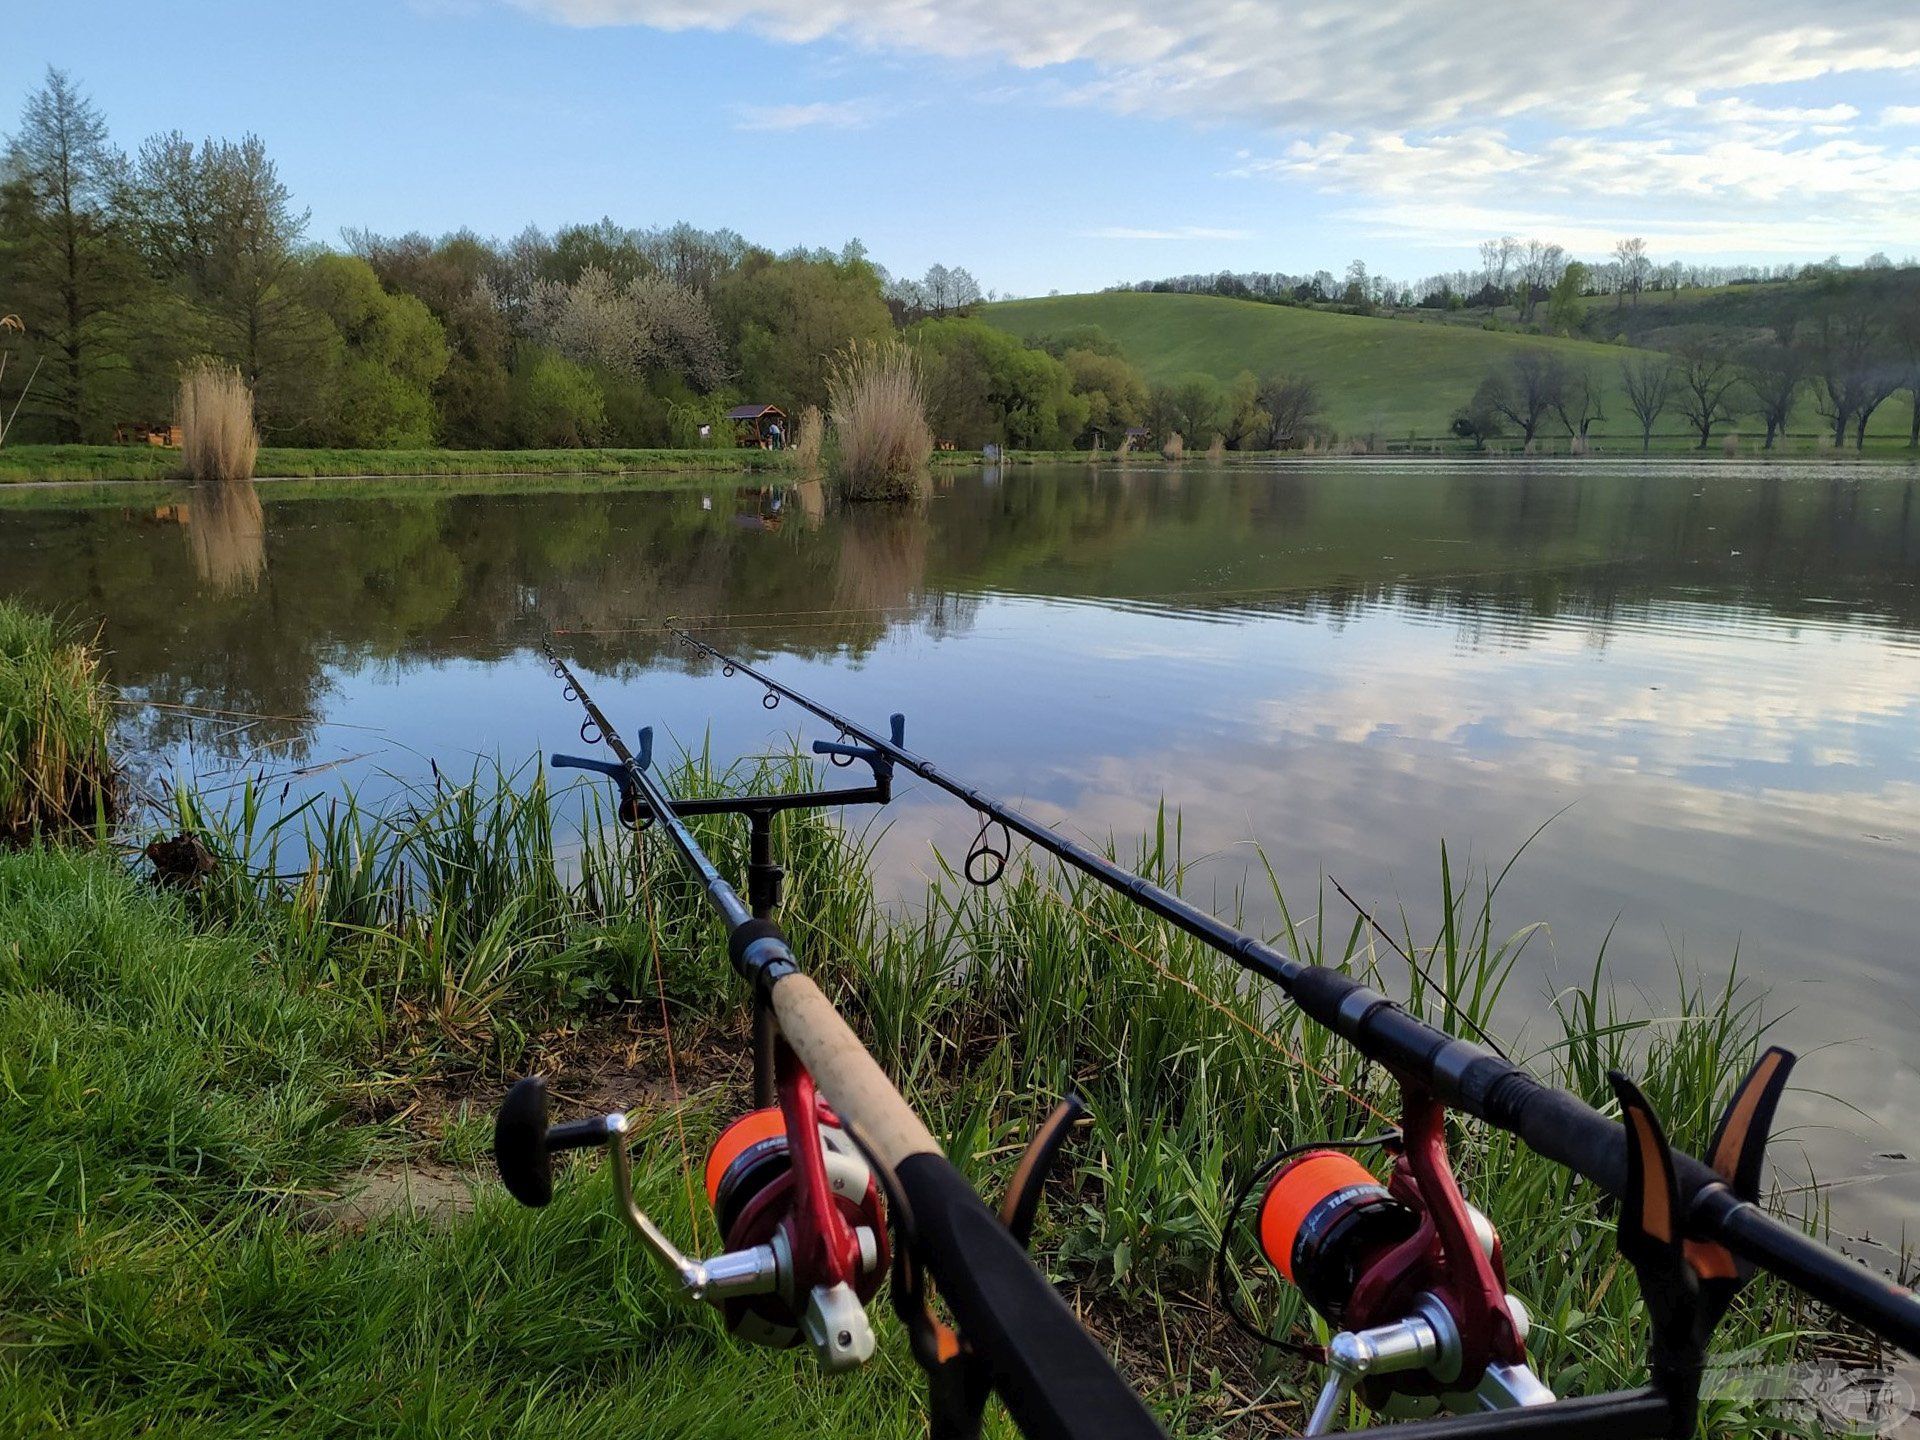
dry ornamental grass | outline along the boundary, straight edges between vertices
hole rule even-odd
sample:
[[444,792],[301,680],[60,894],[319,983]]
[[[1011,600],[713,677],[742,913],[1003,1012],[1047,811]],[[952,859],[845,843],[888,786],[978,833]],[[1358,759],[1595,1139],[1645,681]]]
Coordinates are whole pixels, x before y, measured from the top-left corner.
[[233,481],[253,478],[260,442],[254,419],[253,394],[238,370],[210,360],[192,361],[183,374],[175,408],[182,433],[182,472],[194,481]]
[[907,500],[924,495],[933,443],[925,412],[918,367],[911,350],[897,341],[870,345],[854,344],[836,360],[829,378],[829,403],[837,447],[841,497],[850,500]]
[[825,435],[825,421],[819,406],[810,404],[803,409],[795,426],[793,442],[790,449],[793,462],[804,473],[810,474],[817,471],[820,463]]

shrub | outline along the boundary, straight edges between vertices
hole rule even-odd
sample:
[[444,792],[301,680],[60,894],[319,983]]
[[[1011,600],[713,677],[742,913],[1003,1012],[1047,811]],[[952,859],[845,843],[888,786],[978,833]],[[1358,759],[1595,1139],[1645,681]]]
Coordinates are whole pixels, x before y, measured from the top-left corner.
[[828,379],[831,420],[837,443],[841,495],[850,500],[918,498],[924,492],[933,439],[926,418],[918,368],[911,350],[895,341],[853,345],[835,360]]
[[235,481],[253,478],[260,441],[255,425],[253,393],[237,369],[209,359],[192,361],[183,372],[176,403],[176,417],[182,431],[182,472],[195,481]]

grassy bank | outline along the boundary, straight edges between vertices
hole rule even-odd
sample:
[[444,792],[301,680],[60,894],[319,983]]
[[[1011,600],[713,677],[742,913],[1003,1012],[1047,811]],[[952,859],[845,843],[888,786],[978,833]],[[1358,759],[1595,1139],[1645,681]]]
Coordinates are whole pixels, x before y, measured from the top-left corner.
[[[635,1111],[642,1201],[675,1235],[712,1246],[712,1225],[689,1201],[706,1144],[744,1099],[746,1014],[717,930],[665,856],[589,819],[575,853],[571,803],[556,804],[530,772],[437,786],[378,816],[347,803],[269,823],[252,793],[216,817],[183,797],[181,821],[205,835],[224,865],[198,894],[155,891],[103,852],[0,854],[0,1042],[9,1058],[14,1136],[0,1185],[0,1281],[11,1317],[0,1357],[0,1430],[225,1435],[576,1434],[611,1428],[650,1435],[922,1435],[920,1379],[884,1306],[879,1361],[854,1378],[829,1382],[796,1356],[735,1348],[708,1312],[671,1306],[643,1256],[621,1233],[595,1162],[572,1161],[547,1212],[513,1208],[484,1165],[488,1115],[509,1076],[541,1069],[570,1107]],[[992,892],[936,882],[912,920],[890,921],[875,908],[863,853],[818,817],[784,815],[777,843],[791,876],[785,912],[800,951],[962,1168],[997,1195],[1030,1124],[1068,1087],[1088,1098],[1093,1121],[1067,1148],[1035,1251],[1177,1433],[1267,1433],[1296,1426],[1305,1380],[1293,1362],[1257,1354],[1215,1317],[1207,1267],[1236,1177],[1280,1142],[1374,1129],[1391,1093],[1341,1047],[1239,984],[1218,959],[1102,890],[1018,865]],[[1641,1376],[1645,1322],[1595,1193],[1496,1135],[1462,1129],[1463,1182],[1506,1236],[1510,1268],[1535,1315],[1534,1359],[1551,1384],[1588,1391]],[[1641,1074],[1681,1143],[1697,1148],[1763,1027],[1758,1005],[1737,988],[1688,991],[1658,1023],[1575,986],[1535,1048],[1535,1067],[1598,1101],[1610,1064]],[[1461,1009],[1484,1019],[1516,958],[1483,905],[1452,892],[1434,904],[1434,969]],[[1350,932],[1288,927],[1287,944],[1347,965],[1439,1022],[1452,1012]],[[1786,1357],[1802,1318],[1786,1295],[1761,1284],[1721,1336]],[[717,862],[736,874],[745,861],[743,826],[702,821]],[[1247,1298],[1276,1327],[1301,1317],[1246,1263]],[[1163,830],[1139,856],[1144,872],[1178,883],[1177,837]],[[684,793],[795,778],[693,770],[673,782]]]
[[[381,482],[457,479],[515,485],[534,478],[619,480],[632,478],[665,485],[731,475],[803,478],[788,453],[751,450],[350,451],[262,449],[261,479],[333,482],[324,493],[374,494]],[[0,501],[12,487],[42,483],[119,487],[136,482],[162,486],[179,483],[176,453],[143,446],[45,446],[0,448]],[[1652,453],[1667,458],[1854,462],[1862,457],[1850,448],[1842,454],[1821,445],[1815,432],[1790,434],[1773,452],[1761,452],[1757,438],[1742,434],[1730,458],[1718,438],[1707,452],[1696,451],[1691,436],[1655,435]],[[1478,453],[1471,444],[1439,431],[1376,435],[1371,453],[1429,458],[1473,459],[1477,454],[1517,456],[1514,447],[1502,441]],[[1003,465],[1098,464],[1157,465],[1165,462],[1156,450],[1120,456],[1111,451],[1006,451],[996,462]],[[1190,454],[1184,463],[1191,467],[1336,460],[1353,453],[1351,441],[1317,453],[1227,452],[1219,462]],[[1920,457],[1906,447],[1902,434],[1870,435],[1863,458],[1920,464]],[[1594,456],[1629,460],[1641,455],[1638,435],[1602,437]],[[978,451],[935,451],[928,462],[936,469],[973,469],[985,463]],[[1547,435],[1536,449],[1540,457],[1566,456],[1566,439]]]
[[111,701],[94,644],[65,624],[0,598],[0,844],[106,820],[113,803],[113,772],[108,750],[112,721]]
[[[433,449],[407,450],[299,449],[268,446],[260,450],[256,470],[261,478],[433,475],[621,474],[687,471],[750,472],[787,468],[782,454],[754,449],[715,448],[674,450],[573,449],[486,451]],[[19,445],[0,448],[0,483],[43,481],[81,481],[168,480],[180,473],[179,452],[148,446]]]

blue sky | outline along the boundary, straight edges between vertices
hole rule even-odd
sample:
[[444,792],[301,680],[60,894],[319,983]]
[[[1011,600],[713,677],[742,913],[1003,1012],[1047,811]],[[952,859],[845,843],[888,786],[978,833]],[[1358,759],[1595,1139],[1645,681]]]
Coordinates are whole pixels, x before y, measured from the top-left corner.
[[1399,278],[1471,264],[1475,239],[1505,232],[1551,239],[1596,257],[1616,234],[1646,233],[1656,258],[1771,260],[1920,252],[1920,6],[1838,0],[1817,12],[1776,0],[1626,0],[1578,10],[1538,0],[1467,10],[1435,0],[1133,3],[1121,0],[591,0],[333,0],[325,5],[174,0],[160,24],[150,2],[13,0],[0,59],[0,126],[51,63],[68,69],[101,106],[127,149],[154,131],[263,136],[324,242],[348,226],[436,232],[464,224],[491,235],[609,215],[621,223],[727,225],[776,248],[860,240],[893,271],[916,274],[933,261],[968,265],[986,287],[1028,295],[1192,269],[1340,270],[1355,255]]

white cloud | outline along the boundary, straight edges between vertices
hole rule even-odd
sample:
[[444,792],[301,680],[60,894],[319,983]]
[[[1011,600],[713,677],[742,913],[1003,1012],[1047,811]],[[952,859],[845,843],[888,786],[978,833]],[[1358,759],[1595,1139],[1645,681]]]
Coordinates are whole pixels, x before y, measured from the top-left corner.
[[1671,5],[1650,0],[1581,7],[1525,3],[1490,27],[1466,23],[1446,0],[1382,0],[1361,10],[1329,0],[1258,7],[1236,0],[1189,0],[1181,5],[1070,0],[1038,6],[1023,0],[550,0],[518,0],[525,7],[577,25],[642,24],[667,29],[754,30],[791,43],[834,37],[876,49],[997,58],[1029,70],[1080,62],[1097,73],[1089,91],[1120,107],[1307,128],[1373,125],[1395,129],[1446,126],[1468,116],[1546,115],[1582,125],[1611,123],[1699,96],[1838,74],[1920,67],[1920,12],[1890,11],[1884,0],[1834,0],[1813,20],[1794,0],[1699,0],[1685,17],[1688,37],[1662,43],[1676,22]]
[[[1385,200],[1477,201],[1508,216],[1525,209],[1575,226],[1602,200],[1607,228],[1654,231],[1662,219],[1704,235],[1727,232],[1726,214],[1770,244],[1840,226],[1857,238],[1920,226],[1920,149],[1864,142],[1875,130],[1841,91],[1847,76],[1920,71],[1920,6],[1888,6],[1884,0],[1834,0],[1812,13],[1796,0],[1694,0],[1682,18],[1663,0],[1571,7],[1521,0],[1489,24],[1471,23],[1447,0],[1380,0],[1364,8],[1322,0],[1254,6],[1243,0],[1056,0],[671,0],[511,0],[568,24],[746,31],[793,44],[830,39],[864,52],[995,60],[1048,76],[1059,100],[1132,113],[1243,125],[1275,134],[1275,154],[1247,159],[1237,170]],[[838,123],[826,107],[775,107],[771,114],[792,123]],[[1920,106],[1883,109],[1879,125],[1914,124]],[[1778,103],[1781,84],[1796,84],[1794,103]]]
[[1244,240],[1252,237],[1252,232],[1241,228],[1186,226],[1144,228],[1109,226],[1077,232],[1084,238],[1145,241]]
[[1895,148],[1837,136],[1814,136],[1792,146],[1730,134],[1701,136],[1692,143],[1670,136],[1564,134],[1522,148],[1497,129],[1476,129],[1412,139],[1397,134],[1335,134],[1295,142],[1272,157],[1245,157],[1232,173],[1296,181],[1371,201],[1356,213],[1363,219],[1439,243],[1458,244],[1500,228],[1546,233],[1577,250],[1605,250],[1626,216],[1668,253],[1701,254],[1767,248],[1822,252],[1855,244],[1861,236],[1920,230],[1920,147]]
[[742,106],[736,129],[744,131],[790,131],[808,128],[844,129],[862,128],[876,117],[876,107],[868,99],[845,100],[763,106]]

